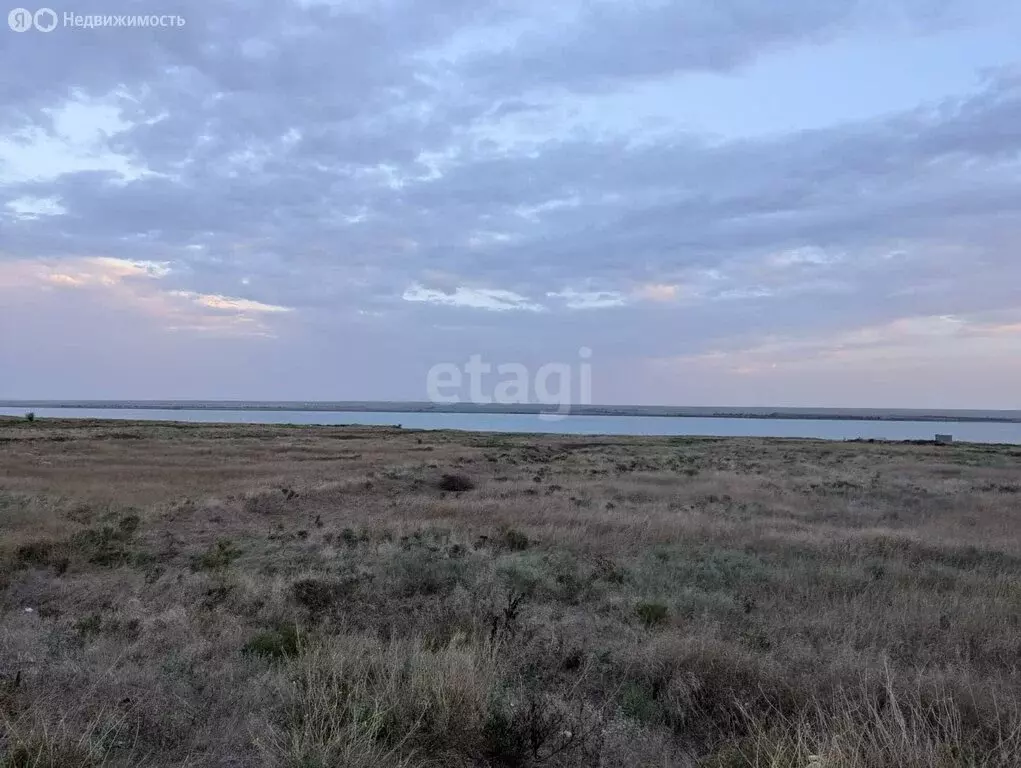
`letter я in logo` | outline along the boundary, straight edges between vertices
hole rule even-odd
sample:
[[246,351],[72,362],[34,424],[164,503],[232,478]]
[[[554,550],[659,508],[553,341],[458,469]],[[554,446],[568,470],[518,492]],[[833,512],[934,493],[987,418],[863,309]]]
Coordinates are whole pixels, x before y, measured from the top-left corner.
[[33,25],[32,17],[32,13],[26,9],[22,8],[15,8],[8,13],[8,24],[12,31],[19,32],[25,32],[31,30]]

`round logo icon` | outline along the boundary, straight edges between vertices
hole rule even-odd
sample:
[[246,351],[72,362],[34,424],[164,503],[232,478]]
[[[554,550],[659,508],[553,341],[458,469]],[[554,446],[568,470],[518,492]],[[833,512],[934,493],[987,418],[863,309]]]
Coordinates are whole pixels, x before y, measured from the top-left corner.
[[23,8],[15,8],[8,13],[8,23],[10,28],[16,32],[25,32],[31,30],[33,26],[33,13]]
[[33,19],[36,29],[42,32],[51,32],[57,25],[57,15],[52,9],[46,8],[41,8],[35,12]]

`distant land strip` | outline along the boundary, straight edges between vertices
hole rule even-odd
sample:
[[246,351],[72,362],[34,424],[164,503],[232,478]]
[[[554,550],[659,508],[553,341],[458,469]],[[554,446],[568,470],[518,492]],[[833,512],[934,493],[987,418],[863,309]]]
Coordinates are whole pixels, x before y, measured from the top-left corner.
[[[0,408],[182,410],[341,412],[507,414],[533,415],[557,410],[555,405],[529,404],[476,404],[472,403],[438,404],[429,402],[319,401],[126,401],[79,400],[75,401],[17,400],[0,400]],[[941,409],[788,408],[760,408],[738,407],[573,405],[568,414],[578,416],[703,418],[784,419],[873,421],[970,422],[1021,423],[1021,410]]]

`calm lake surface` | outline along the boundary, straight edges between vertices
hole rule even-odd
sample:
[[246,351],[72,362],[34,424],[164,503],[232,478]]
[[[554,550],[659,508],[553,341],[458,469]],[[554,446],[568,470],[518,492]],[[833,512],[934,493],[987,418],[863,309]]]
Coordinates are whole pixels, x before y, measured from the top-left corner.
[[[533,414],[431,413],[372,411],[368,412],[146,409],[34,408],[37,418],[74,418],[232,423],[319,425],[399,425],[411,429],[450,429],[471,431],[570,434],[731,436],[814,438],[837,440],[858,439],[913,440],[932,440],[936,433],[953,434],[955,441],[1021,444],[1021,423],[970,422],[874,421],[854,420],[639,416],[590,416],[544,417]],[[26,408],[0,408],[0,416],[24,416]]]

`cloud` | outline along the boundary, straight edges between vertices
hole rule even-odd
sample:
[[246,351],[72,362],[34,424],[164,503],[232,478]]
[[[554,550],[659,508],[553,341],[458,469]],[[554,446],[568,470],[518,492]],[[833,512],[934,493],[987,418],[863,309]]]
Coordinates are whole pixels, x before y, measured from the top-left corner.
[[279,313],[292,312],[292,308],[266,304],[261,302],[218,295],[207,295],[186,291],[172,291],[170,295],[186,299],[204,307],[216,310],[235,312],[240,314],[251,313]]
[[[0,85],[0,280],[7,327],[32,321],[59,296],[63,324],[92,328],[94,344],[122,332],[119,311],[155,337],[221,338],[223,356],[239,338],[263,339],[262,355],[232,369],[239,382],[265,381],[265,367],[328,357],[340,372],[344,358],[396,347],[417,364],[484,349],[493,357],[558,359],[585,344],[603,361],[688,358],[762,339],[803,339],[806,329],[832,338],[913,318],[1012,312],[1021,265],[1015,255],[1021,226],[1021,76],[1010,28],[1019,11],[1009,3],[845,0],[772,4],[742,0],[538,3],[491,0],[389,0],[385,3],[184,2],[174,10],[188,20],[183,28],[67,30],[5,37],[0,66],[17,74]],[[384,391],[399,369],[377,370],[367,363],[354,376],[365,391]],[[908,63],[917,75],[897,92],[878,74],[858,89],[858,75],[901,71]],[[728,115],[714,95],[732,87],[756,97]],[[1006,321],[958,338],[978,350]],[[637,399],[645,380],[632,376],[618,396]],[[114,0],[96,13],[131,13],[135,5]],[[810,358],[815,347],[794,345],[790,353]],[[929,343],[909,333],[907,346]]]
[[846,405],[842,387],[851,386],[859,390],[854,402],[862,407],[954,408],[981,401],[983,407],[1009,409],[1015,406],[1010,384],[1021,374],[1021,309],[994,317],[916,316],[899,318],[883,324],[835,332],[772,337],[741,346],[720,348],[693,355],[656,359],[634,366],[652,383],[652,390],[665,391],[670,385],[705,403],[739,402],[749,406],[806,406],[821,407]]
[[600,309],[623,306],[627,301],[621,293],[614,291],[579,291],[572,289],[566,289],[561,291],[547,293],[547,297],[562,300],[568,309]]
[[252,300],[169,289],[162,284],[171,272],[168,264],[106,257],[82,257],[55,261],[0,261],[0,299],[13,304],[18,295],[39,295],[39,291],[77,294],[77,299],[96,306],[147,319],[154,329],[235,336],[240,335],[269,336],[272,330],[258,318],[262,314],[291,312],[290,308],[271,305]]
[[733,2],[708,2],[701,0],[666,2],[641,1],[632,3],[606,2],[586,3],[559,24],[547,24],[526,34],[511,55],[489,51],[479,52],[469,61],[477,77],[484,77],[506,88],[520,89],[522,83],[578,88],[609,88],[617,84],[683,72],[730,72],[779,47],[824,42],[852,29],[876,31],[894,22],[921,29],[947,22],[967,7],[964,3],[880,2],[793,0],[778,5],[740,0]]
[[7,206],[14,215],[21,219],[36,219],[43,216],[57,216],[65,214],[66,210],[60,203],[58,198],[52,197],[33,197],[27,196],[7,202]]
[[642,300],[654,302],[671,302],[676,300],[682,291],[679,286],[671,284],[661,284],[653,283],[641,286],[635,291],[635,295]]
[[771,254],[767,261],[769,265],[781,269],[806,265],[827,265],[839,260],[839,256],[827,253],[824,249],[812,247],[803,247]]
[[[877,370],[888,367],[907,370],[922,362],[975,359],[980,360],[1021,353],[1021,326],[1018,322],[943,315],[898,318],[887,323],[828,334],[772,338],[744,348],[713,350],[683,359],[706,363],[743,374],[751,374],[781,368],[791,371],[819,368],[860,368]],[[1009,314],[1019,318],[1021,310]]]
[[402,297],[405,301],[430,303],[454,307],[460,307],[500,312],[513,310],[537,312],[542,311],[543,307],[530,301],[525,297],[510,291],[495,289],[485,289],[458,287],[449,293],[438,290],[425,288],[420,285],[412,285],[404,293]]

